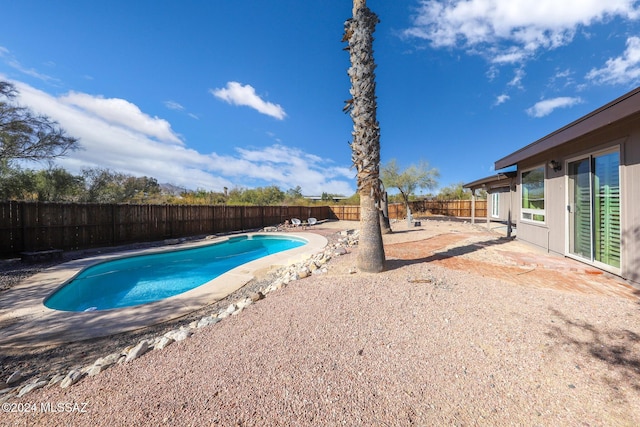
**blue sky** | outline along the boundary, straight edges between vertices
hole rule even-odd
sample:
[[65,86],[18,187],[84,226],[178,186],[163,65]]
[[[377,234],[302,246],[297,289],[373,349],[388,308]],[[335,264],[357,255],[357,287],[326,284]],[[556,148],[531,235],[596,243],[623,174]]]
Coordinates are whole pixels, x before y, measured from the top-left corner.
[[[350,148],[352,121],[341,109],[349,97],[348,56],[341,41],[344,21],[350,17],[352,1],[338,0],[85,1],[0,0],[0,79],[12,81],[21,92],[20,103],[57,120],[70,134],[80,139],[82,149],[57,162],[75,174],[88,167],[103,167],[139,176],[144,175],[187,188],[220,191],[224,188],[276,185],[283,190],[300,186],[306,196],[328,192],[352,195],[356,188]],[[367,5],[380,16],[374,46],[377,69],[377,90],[383,164],[395,157],[402,169],[423,160],[440,171],[440,187],[459,182],[468,182],[493,174],[494,161],[544,136],[636,87],[640,81],[640,0],[468,0],[464,1],[368,0]]]

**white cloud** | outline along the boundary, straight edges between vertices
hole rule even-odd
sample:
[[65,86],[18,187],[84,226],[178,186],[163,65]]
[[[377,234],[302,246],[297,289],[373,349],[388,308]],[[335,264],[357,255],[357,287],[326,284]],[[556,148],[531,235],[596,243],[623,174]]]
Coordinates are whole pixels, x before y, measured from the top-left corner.
[[[329,192],[350,195],[355,191],[351,187],[355,174],[349,168],[332,166],[331,161],[312,154],[306,153],[296,148],[276,144],[268,147],[251,149],[241,148],[235,149],[239,154],[239,158],[229,158],[221,159],[228,174],[235,174],[269,181],[283,189],[294,188],[299,185],[305,195],[319,195],[323,192]],[[325,190],[332,187],[331,191]]]
[[529,56],[524,52],[513,48],[509,50],[511,51],[498,53],[491,59],[492,63],[500,65],[503,64],[510,64],[519,63],[525,60]]
[[496,106],[500,105],[504,103],[510,99],[510,96],[506,94],[502,94],[497,97],[494,105]]
[[211,89],[210,92],[216,97],[232,105],[247,106],[252,108],[263,114],[273,117],[279,120],[283,120],[286,116],[284,109],[280,105],[267,102],[260,98],[256,93],[254,88],[250,85],[243,85],[237,82],[232,81],[227,83],[226,88],[218,89]]
[[506,84],[509,86],[520,88],[523,88],[522,84],[522,80],[526,74],[524,70],[525,69],[520,68],[516,70],[515,69],[515,74],[513,79]]
[[619,84],[627,86],[635,86],[640,79],[640,37],[628,37],[626,44],[626,49],[620,57],[608,59],[603,67],[599,69],[592,69],[586,76],[587,79],[603,84]]
[[583,102],[581,98],[577,97],[556,97],[558,98],[549,99],[540,101],[530,108],[526,110],[527,114],[533,117],[540,118],[548,115],[552,113],[555,109],[560,108],[565,108],[573,106],[579,104]]
[[185,109],[184,106],[183,106],[177,102],[169,100],[164,102],[165,107],[172,110],[182,111]]
[[43,74],[32,68],[26,68],[14,57],[13,57],[8,49],[0,45],[0,58],[4,58],[4,62],[9,66],[24,74],[49,83],[51,84],[55,84],[59,83],[59,79]]
[[513,63],[523,61],[540,49],[553,49],[571,42],[578,28],[583,27],[615,17],[635,19],[640,15],[640,9],[635,6],[638,0],[535,0],[421,0],[418,12],[413,21],[413,26],[404,31],[405,36],[427,39],[434,47],[460,47],[472,49],[477,52],[481,52],[492,61],[500,63]]
[[199,121],[200,117],[193,113],[189,112],[187,112],[184,106],[177,102],[176,101],[168,100],[169,101],[164,101],[164,103],[165,107],[171,110],[184,112],[185,113],[190,117]]
[[[138,176],[144,175],[156,178],[161,183],[167,182],[190,189],[202,188],[221,192],[223,187],[248,187],[276,185],[285,190],[300,186],[304,194],[336,193],[350,195],[354,192],[354,173],[346,167],[334,165],[332,161],[297,149],[278,144],[260,148],[237,148],[235,154],[201,153],[179,140],[168,122],[146,115],[135,105],[125,100],[113,100],[81,93],[74,93],[56,97],[17,81],[13,81],[19,93],[18,101],[36,112],[46,115],[55,120],[71,135],[80,139],[81,150],[73,152],[58,161],[61,166],[76,174],[84,168],[106,168]],[[8,80],[5,76],[0,75],[0,80]]]
[[55,83],[59,82],[59,80],[45,74],[39,72],[32,68],[29,69],[24,67],[16,60],[8,60],[6,64],[24,74],[35,78],[43,81]]
[[151,117],[143,112],[134,104],[123,99],[115,98],[111,98],[107,99],[100,96],[93,96],[88,94],[73,92],[59,98],[60,102],[79,108],[86,114],[91,114],[101,119],[110,124],[124,127],[149,137],[156,138],[160,141],[182,144],[181,140],[173,131],[170,124],[166,120],[155,117]]

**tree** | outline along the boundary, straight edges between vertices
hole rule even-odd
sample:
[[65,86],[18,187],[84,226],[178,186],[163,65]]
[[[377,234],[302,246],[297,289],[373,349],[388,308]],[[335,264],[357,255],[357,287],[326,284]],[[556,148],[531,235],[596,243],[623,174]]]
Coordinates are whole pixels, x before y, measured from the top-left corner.
[[209,191],[200,188],[195,191],[188,191],[186,190],[180,193],[180,199],[175,203],[185,204],[208,205],[221,205],[226,204],[227,200],[227,196],[225,192],[217,192]]
[[122,184],[125,179],[125,175],[121,173],[115,172],[108,169],[92,168],[94,169],[86,169],[82,170],[82,175],[85,181],[86,189],[83,199],[84,202],[95,203],[119,203],[123,201],[124,190]]
[[37,197],[38,201],[60,202],[67,201],[77,201],[84,190],[84,181],[82,177],[73,175],[64,169],[59,167],[51,168],[35,172],[35,189],[37,193]]
[[411,165],[405,171],[400,171],[396,159],[391,159],[387,164],[382,167],[382,181],[387,188],[395,188],[399,190],[403,202],[409,213],[409,202],[415,191],[420,188],[429,189],[434,189],[437,185],[437,179],[439,176],[439,171],[434,168],[429,168],[428,163],[422,160],[418,165]]
[[146,176],[141,177],[127,176],[122,184],[123,188],[123,194],[122,201],[132,203],[143,203],[158,199],[161,193],[160,186],[155,178],[146,177]]
[[64,130],[58,126],[58,123],[43,115],[34,114],[29,108],[18,106],[13,102],[18,93],[13,84],[0,80],[0,162],[9,162],[14,159],[35,160],[46,160],[63,156],[69,151],[79,148],[78,139],[68,136]]
[[304,197],[302,193],[302,190],[300,186],[296,186],[295,188],[290,188],[290,189],[286,191],[286,198],[289,199],[293,200],[297,199],[301,199]]
[[452,184],[441,189],[438,195],[437,194],[437,199],[442,200],[467,200],[471,199],[471,191],[463,188],[463,182]]
[[95,203],[143,203],[156,202],[162,200],[160,186],[155,178],[145,177],[135,177],[131,175],[100,168],[95,168],[91,169],[83,169],[82,174],[86,188],[83,197],[83,201]]
[[375,93],[375,63],[373,57],[373,33],[379,20],[376,14],[366,7],[366,0],[353,0],[353,17],[345,22],[345,32],[343,40],[348,42],[351,65],[348,71],[350,78],[352,99],[347,101],[344,110],[349,112],[353,121],[352,160],[357,172],[357,186],[360,197],[360,232],[357,265],[360,270],[367,272],[379,272],[384,269],[385,259],[379,216],[383,194],[379,173],[380,155],[380,130],[376,115],[377,105]]
[[265,187],[259,187],[251,189],[243,189],[235,188],[230,191],[227,203],[233,205],[253,205],[257,206],[274,205],[282,203],[285,198],[285,193],[280,190],[278,186],[269,186]]
[[18,166],[11,166],[0,161],[0,200],[34,200],[36,196],[36,177],[34,170],[23,170]]

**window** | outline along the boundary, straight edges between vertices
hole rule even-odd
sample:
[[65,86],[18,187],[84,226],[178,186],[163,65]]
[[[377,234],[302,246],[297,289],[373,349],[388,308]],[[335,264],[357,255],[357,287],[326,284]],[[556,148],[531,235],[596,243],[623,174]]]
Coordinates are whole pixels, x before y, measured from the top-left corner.
[[544,203],[545,191],[544,181],[545,177],[545,170],[544,165],[534,169],[522,172],[521,177],[522,219],[531,221],[545,223],[545,207]]
[[499,192],[495,192],[491,194],[491,216],[495,218],[499,217]]

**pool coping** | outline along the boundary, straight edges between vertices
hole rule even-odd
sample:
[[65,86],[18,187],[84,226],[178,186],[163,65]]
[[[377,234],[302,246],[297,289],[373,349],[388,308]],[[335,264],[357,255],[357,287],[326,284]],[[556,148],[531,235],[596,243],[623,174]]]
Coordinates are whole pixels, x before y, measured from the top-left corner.
[[[327,244],[327,238],[311,232],[300,233],[255,232],[153,248],[132,250],[100,255],[66,262],[45,270],[26,279],[18,285],[0,294],[0,323],[3,332],[0,338],[0,348],[8,344],[14,347],[51,345],[107,336],[139,329],[181,317],[222,299],[242,287],[252,279],[257,271],[295,264],[321,251]],[[163,300],[136,306],[88,312],[72,312],[50,309],[44,305],[44,300],[86,267],[107,261],[125,257],[188,249],[219,243],[240,236],[251,236],[256,235],[290,237],[304,239],[308,243],[303,246],[272,254],[239,266],[198,287],[178,295]]]

